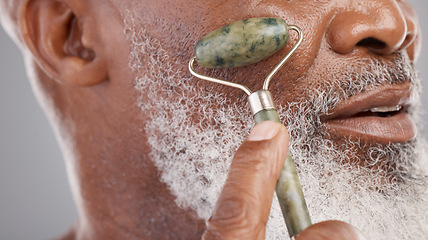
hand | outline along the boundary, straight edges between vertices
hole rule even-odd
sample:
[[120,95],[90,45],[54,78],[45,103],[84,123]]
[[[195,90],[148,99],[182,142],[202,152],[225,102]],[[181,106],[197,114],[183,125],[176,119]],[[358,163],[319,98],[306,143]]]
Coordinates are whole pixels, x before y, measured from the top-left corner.
[[[288,133],[285,127],[281,124],[267,121],[257,124],[234,156],[225,185],[220,195],[202,238],[205,240],[220,239],[265,239],[265,229],[271,207],[274,192],[276,184],[285,161],[288,149]],[[365,239],[353,227],[345,223],[336,221],[329,221],[316,224],[303,231],[295,240],[322,240],[327,239],[342,240],[354,240]]]
[[312,225],[296,236],[296,240],[366,240],[366,238],[355,228],[353,226],[341,221],[327,221]]

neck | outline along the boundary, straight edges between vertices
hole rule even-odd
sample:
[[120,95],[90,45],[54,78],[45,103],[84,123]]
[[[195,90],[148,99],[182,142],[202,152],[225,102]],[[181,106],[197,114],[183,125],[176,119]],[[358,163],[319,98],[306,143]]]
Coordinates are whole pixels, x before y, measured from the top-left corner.
[[204,221],[198,218],[193,211],[180,208],[176,205],[174,196],[172,196],[166,185],[159,180],[159,173],[153,163],[146,157],[133,155],[128,153],[128,155],[118,154],[128,158],[118,157],[110,160],[93,158],[87,158],[77,161],[80,171],[76,171],[77,187],[74,191],[79,211],[79,219],[75,227],[61,239],[111,239],[113,235],[115,239],[200,239],[204,226]]
[[61,99],[53,102],[58,103],[68,101],[66,110],[57,105],[53,121],[57,124],[58,134],[66,160],[69,177],[74,197],[78,210],[79,219],[70,232],[61,239],[175,239],[200,239],[204,226],[204,221],[199,219],[193,211],[178,208],[175,202],[175,198],[160,180],[158,170],[149,156],[150,151],[144,131],[141,130],[147,120],[135,103],[136,96],[122,97],[127,100],[119,104],[120,100],[116,99],[114,94],[97,96],[100,86],[90,90],[72,89],[78,93],[58,94]]

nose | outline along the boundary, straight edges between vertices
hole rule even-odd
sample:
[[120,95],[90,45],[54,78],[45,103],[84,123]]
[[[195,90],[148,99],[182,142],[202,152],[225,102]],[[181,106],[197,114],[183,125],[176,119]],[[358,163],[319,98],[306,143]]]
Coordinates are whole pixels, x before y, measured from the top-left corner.
[[416,37],[417,23],[413,16],[407,12],[402,10],[397,0],[349,0],[349,5],[345,7],[346,11],[341,11],[332,19],[326,33],[327,41],[332,50],[340,54],[347,54],[352,52],[357,48],[365,48],[374,53],[382,55],[390,54],[396,51],[403,49],[412,44]]

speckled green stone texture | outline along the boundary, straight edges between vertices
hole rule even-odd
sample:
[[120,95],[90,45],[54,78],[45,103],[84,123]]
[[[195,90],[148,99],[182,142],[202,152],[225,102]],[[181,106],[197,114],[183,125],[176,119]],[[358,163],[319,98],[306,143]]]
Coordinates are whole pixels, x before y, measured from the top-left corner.
[[289,35],[288,28],[284,20],[279,18],[251,18],[232,23],[216,30],[207,35],[198,42],[195,47],[196,57],[199,65],[206,68],[228,68],[246,66],[257,62],[272,55],[276,52],[284,47],[289,41]]
[[285,163],[279,178],[277,182],[276,188],[276,192],[284,217],[289,234],[290,238],[291,237],[295,236],[308,227],[312,225],[311,219],[308,210],[307,206],[302,190],[293,160],[290,154],[288,153]]
[[[288,154],[276,186],[276,192],[279,202],[290,237],[295,236],[312,224],[311,220],[298,176],[293,160],[290,154]],[[256,124],[266,121],[280,122],[276,109],[264,109],[255,114],[254,117]]]
[[280,120],[277,112],[276,109],[266,109],[260,111],[253,116],[254,120],[256,124],[260,123],[264,121],[267,121],[280,122]]

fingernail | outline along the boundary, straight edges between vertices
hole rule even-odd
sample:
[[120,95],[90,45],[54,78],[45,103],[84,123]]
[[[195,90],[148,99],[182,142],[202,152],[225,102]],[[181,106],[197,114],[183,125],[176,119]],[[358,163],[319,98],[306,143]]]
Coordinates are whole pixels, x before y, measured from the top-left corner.
[[247,138],[248,141],[257,141],[268,140],[273,138],[278,134],[281,125],[278,123],[270,121],[264,121],[264,122],[257,124],[250,133]]

